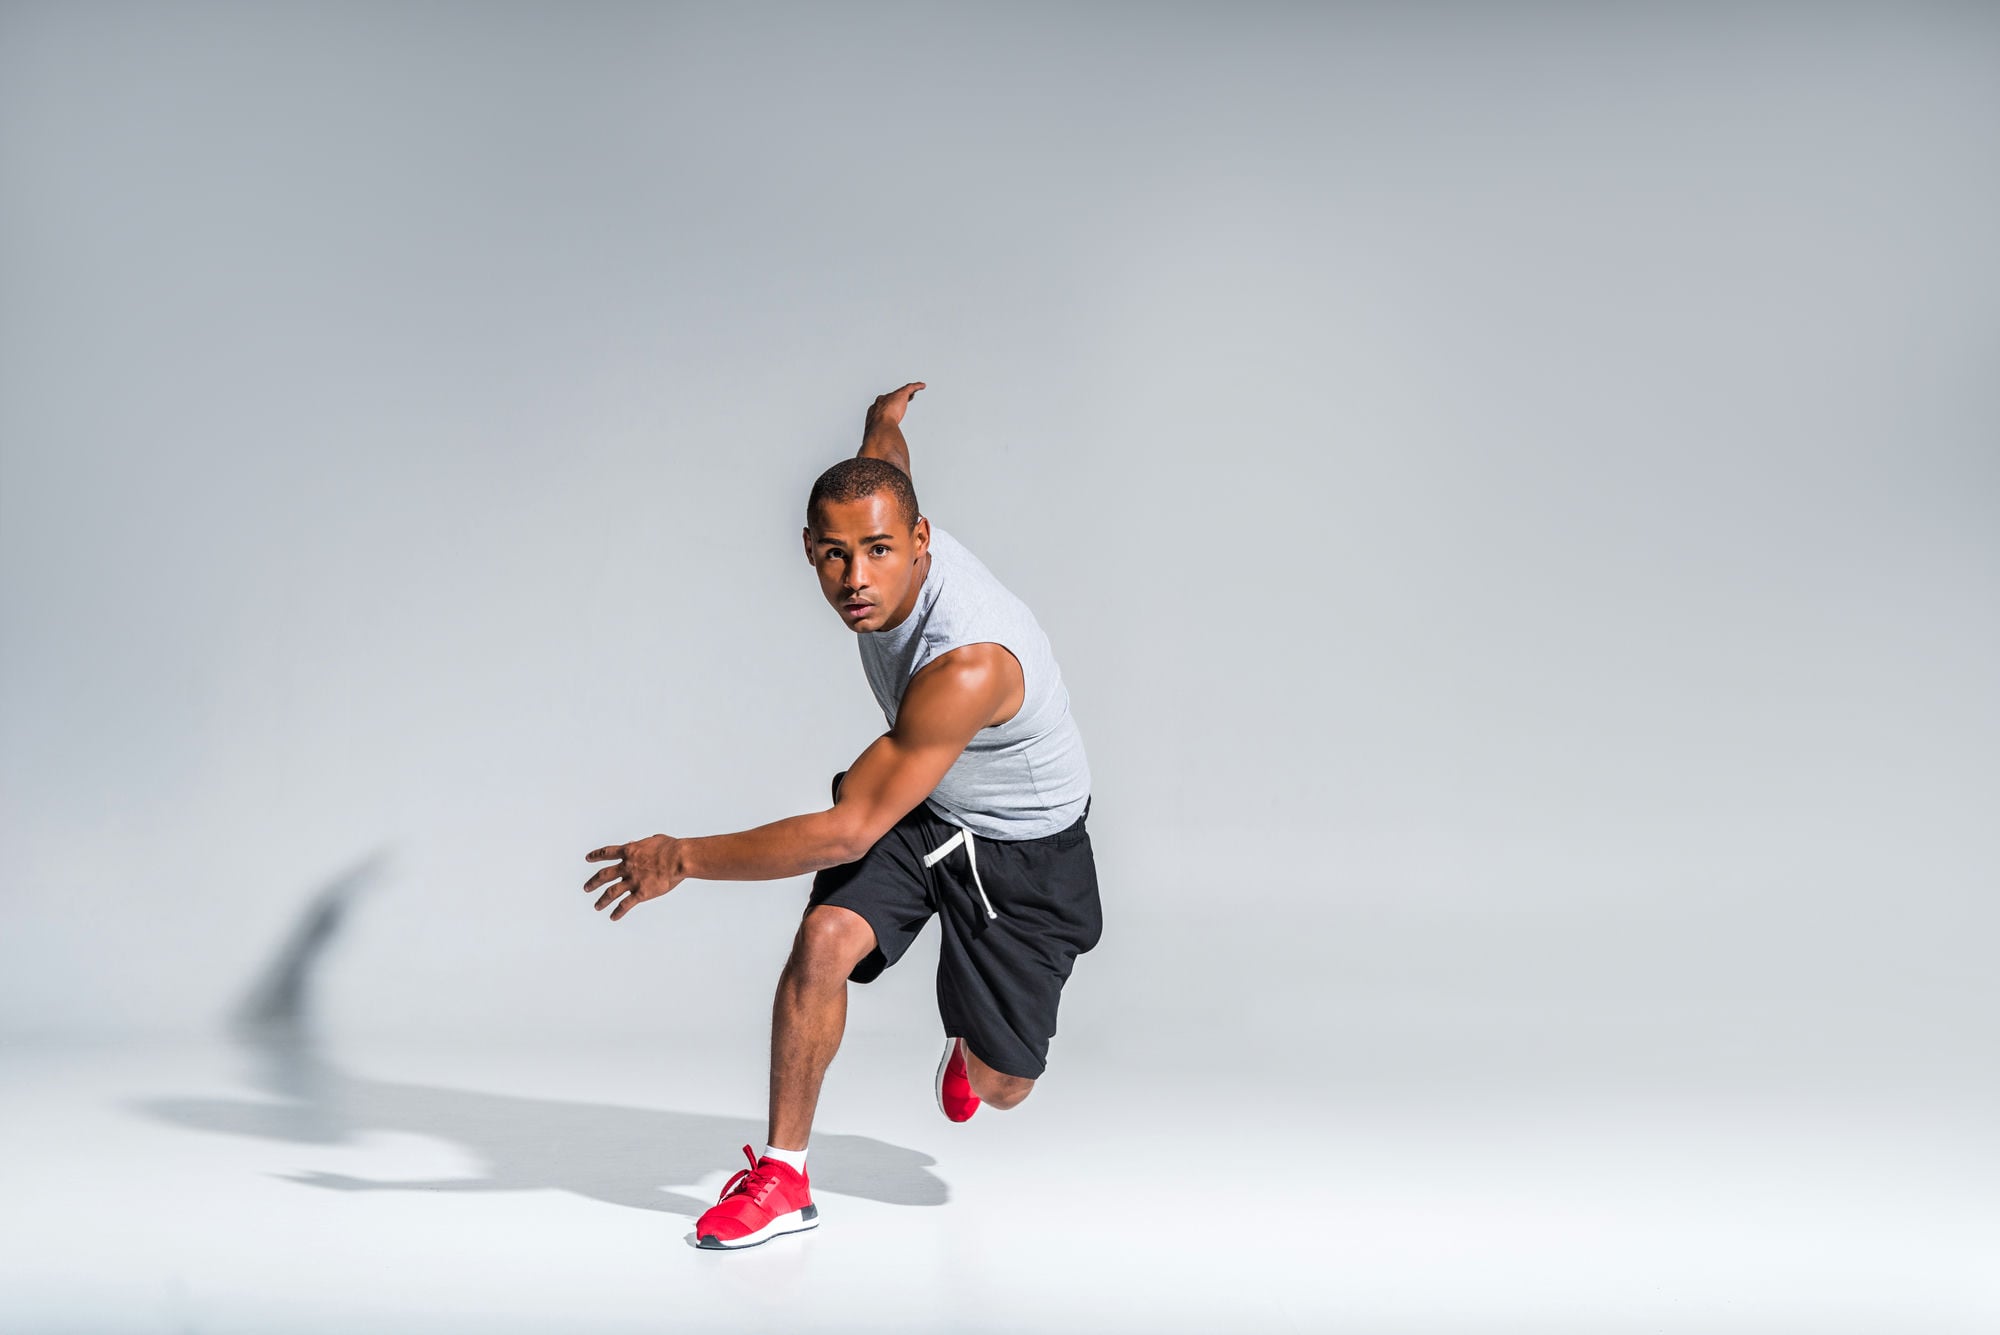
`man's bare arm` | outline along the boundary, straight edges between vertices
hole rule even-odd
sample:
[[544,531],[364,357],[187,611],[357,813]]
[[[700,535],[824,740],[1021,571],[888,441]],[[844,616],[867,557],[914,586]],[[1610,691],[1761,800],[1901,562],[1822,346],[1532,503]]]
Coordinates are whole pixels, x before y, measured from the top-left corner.
[[773,881],[854,860],[848,851],[848,824],[828,809],[789,816],[752,829],[697,839],[677,839],[672,835],[647,835],[630,843],[610,843],[584,853],[585,861],[609,861],[584,880],[584,891],[598,891],[598,910],[613,904],[612,921],[616,921],[649,899],[656,899],[692,876],[707,881]]
[[954,650],[920,670],[907,685],[894,728],[863,751],[841,781],[834,811],[848,833],[853,859],[859,857],[932,792],[972,740],[1010,700],[1020,681],[1018,662],[998,644],[978,643]]
[[955,651],[914,675],[906,689],[894,729],[873,741],[848,768],[834,807],[733,834],[680,840],[682,875],[692,879],[729,880],[778,879],[856,860],[890,828],[933,791],[972,738],[1010,696],[1003,665],[982,644]]
[[801,875],[850,861],[844,829],[831,809],[789,817],[735,833],[679,840],[679,877],[709,880],[771,880]]
[[833,807],[730,834],[697,838],[656,835],[628,844],[605,846],[586,855],[587,861],[611,863],[596,870],[585,884],[586,892],[599,892],[596,909],[616,905],[610,917],[618,921],[636,905],[669,892],[683,879],[762,880],[785,878],[856,860],[933,790],[976,733],[1013,700],[1021,685],[1018,664],[1002,645],[981,642],[953,650],[916,673],[907,686],[894,728],[867,747],[845,774]]
[[895,465],[913,479],[906,440],[901,429],[901,422],[915,393],[925,388],[924,382],[912,382],[877,397],[868,410],[864,426],[864,440],[856,456],[880,459]]
[[659,833],[627,844],[605,846],[586,854],[586,861],[610,863],[595,870],[584,886],[585,892],[601,892],[594,906],[600,911],[616,903],[610,919],[619,920],[636,905],[664,894],[689,877],[723,880],[785,878],[848,861],[845,830],[831,809],[780,820],[734,834],[689,840]]

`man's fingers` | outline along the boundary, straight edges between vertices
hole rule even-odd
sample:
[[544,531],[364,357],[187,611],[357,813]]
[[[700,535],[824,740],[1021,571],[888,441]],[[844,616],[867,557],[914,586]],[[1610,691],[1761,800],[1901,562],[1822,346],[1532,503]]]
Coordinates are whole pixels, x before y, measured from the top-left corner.
[[594,850],[586,854],[586,861],[600,861],[609,858],[623,860],[626,845],[617,845],[615,846],[608,846]]
[[635,894],[627,896],[613,911],[610,916],[613,921],[619,920],[632,907],[641,901]]
[[624,874],[624,864],[620,863],[598,869],[590,879],[584,884],[583,889],[587,892],[595,889],[608,881],[615,880]]

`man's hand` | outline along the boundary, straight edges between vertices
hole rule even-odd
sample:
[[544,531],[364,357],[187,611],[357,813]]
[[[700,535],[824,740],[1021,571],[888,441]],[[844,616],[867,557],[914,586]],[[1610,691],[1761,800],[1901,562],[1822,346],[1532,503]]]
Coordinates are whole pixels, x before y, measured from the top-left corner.
[[663,895],[686,878],[681,851],[682,840],[667,835],[655,835],[632,843],[599,848],[585,855],[588,862],[615,860],[612,865],[598,869],[583,886],[586,892],[605,887],[595,906],[598,911],[624,896],[611,914],[611,920],[616,921],[637,904]]
[[911,382],[877,397],[867,411],[863,442],[856,457],[875,458],[892,464],[911,476],[908,447],[900,425],[914,394],[925,387],[924,382]]
[[924,382],[911,382],[877,397],[867,411],[864,434],[881,424],[900,425],[914,394],[926,387]]

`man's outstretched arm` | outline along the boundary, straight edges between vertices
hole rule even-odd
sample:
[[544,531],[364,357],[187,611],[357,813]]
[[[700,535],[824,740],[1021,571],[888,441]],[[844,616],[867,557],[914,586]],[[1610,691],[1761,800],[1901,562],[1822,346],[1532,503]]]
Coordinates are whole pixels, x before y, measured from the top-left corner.
[[915,393],[925,388],[924,382],[911,382],[897,389],[878,396],[867,411],[864,427],[864,440],[856,456],[880,459],[895,465],[913,479],[906,440],[901,429],[901,422]]
[[916,673],[907,687],[894,729],[869,745],[848,769],[835,806],[735,833],[695,838],[656,835],[630,844],[606,846],[586,855],[588,861],[612,861],[587,880],[585,891],[604,889],[595,906],[600,910],[624,897],[610,916],[618,920],[636,904],[666,893],[682,880],[765,880],[786,878],[857,860],[892,826],[932,792],[972,738],[1010,698],[1013,687],[1000,646],[979,644],[956,650]]

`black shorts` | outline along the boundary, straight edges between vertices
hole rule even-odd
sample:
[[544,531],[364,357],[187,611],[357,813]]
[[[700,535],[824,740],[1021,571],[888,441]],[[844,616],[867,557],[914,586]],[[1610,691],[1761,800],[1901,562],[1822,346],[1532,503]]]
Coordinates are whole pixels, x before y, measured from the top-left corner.
[[[920,802],[855,862],[820,869],[815,875],[807,908],[835,904],[861,915],[873,928],[878,946],[849,973],[851,982],[869,983],[901,957],[935,913],[943,936],[936,986],[945,1034],[964,1038],[972,1053],[997,1072],[1032,1079],[1042,1075],[1056,1024],[1059,995],[1078,955],[1095,947],[1102,932],[1101,910],[1094,858],[1086,824],[1090,801],[1071,826],[1041,838],[1008,841],[976,836],[977,883],[963,845],[926,867],[924,858],[960,831]],[[977,887],[982,886],[996,916],[989,917]],[[844,769],[832,779],[836,801]]]

